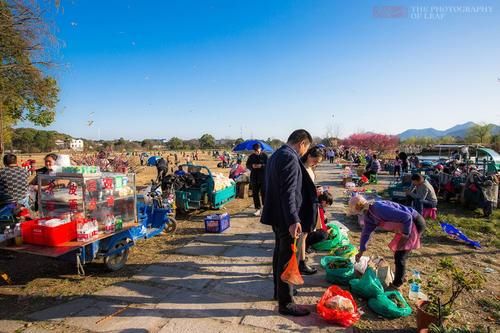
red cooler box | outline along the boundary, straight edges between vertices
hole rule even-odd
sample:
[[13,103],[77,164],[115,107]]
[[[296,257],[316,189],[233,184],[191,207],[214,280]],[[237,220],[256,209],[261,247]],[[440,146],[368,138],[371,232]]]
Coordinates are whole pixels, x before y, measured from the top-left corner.
[[39,245],[56,246],[66,242],[75,240],[77,237],[76,222],[72,221],[55,227],[51,227],[40,225],[39,221],[49,220],[45,218],[43,219],[39,219],[28,221],[21,223],[21,230],[22,238],[24,243]]

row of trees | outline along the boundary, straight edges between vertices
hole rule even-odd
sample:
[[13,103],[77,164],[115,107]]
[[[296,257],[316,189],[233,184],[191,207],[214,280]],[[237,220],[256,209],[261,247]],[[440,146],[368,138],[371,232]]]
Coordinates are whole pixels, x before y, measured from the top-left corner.
[[28,153],[47,152],[57,150],[56,140],[61,140],[67,143],[71,138],[69,135],[63,134],[53,131],[38,130],[30,128],[17,128],[12,131],[11,141],[11,145],[14,150],[19,150]]

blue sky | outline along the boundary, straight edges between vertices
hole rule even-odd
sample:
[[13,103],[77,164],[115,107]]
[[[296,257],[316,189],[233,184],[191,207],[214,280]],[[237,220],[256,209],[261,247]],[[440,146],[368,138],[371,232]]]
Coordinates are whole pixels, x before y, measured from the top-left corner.
[[[76,136],[107,139],[123,137],[130,139],[182,137],[193,138],[209,132],[217,137],[274,137],[284,139],[294,128],[308,128],[313,135],[324,136],[329,128],[343,136],[362,130],[397,134],[408,128],[434,127],[440,129],[469,121],[500,123],[500,44],[497,39],[500,29],[500,3],[493,1],[391,1],[390,5],[403,7],[408,14],[402,18],[375,18],[373,12],[374,6],[384,6],[387,2],[367,1],[306,0],[298,1],[259,0],[192,1],[63,0],[59,13],[52,13],[59,31],[57,35],[62,44],[56,60],[64,65],[55,73],[61,89],[57,120],[50,128]],[[469,13],[445,6],[465,6],[481,11],[478,7],[490,6],[487,12]],[[416,17],[416,13],[425,11],[427,16]],[[445,15],[441,18],[435,16],[436,10]]]

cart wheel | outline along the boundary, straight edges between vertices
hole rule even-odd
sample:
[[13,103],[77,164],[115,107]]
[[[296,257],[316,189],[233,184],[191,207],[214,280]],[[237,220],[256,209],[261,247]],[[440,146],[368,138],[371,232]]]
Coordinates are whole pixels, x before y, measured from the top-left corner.
[[[109,270],[112,271],[116,271],[121,269],[126,264],[128,257],[129,252],[129,248],[127,248],[122,251],[116,254],[110,256],[106,256],[104,259],[104,263]],[[112,249],[110,250],[116,250],[125,247],[127,243],[125,239],[123,241],[116,243]]]
[[167,216],[168,222],[167,222],[163,231],[166,234],[174,234],[177,228],[177,223],[176,219],[170,216]]

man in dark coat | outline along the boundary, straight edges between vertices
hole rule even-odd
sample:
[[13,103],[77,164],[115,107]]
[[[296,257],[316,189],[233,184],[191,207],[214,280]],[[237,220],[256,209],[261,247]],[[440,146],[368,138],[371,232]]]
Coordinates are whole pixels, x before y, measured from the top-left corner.
[[156,164],[157,170],[157,181],[160,182],[162,178],[166,176],[168,172],[168,161],[161,157],[161,158],[157,160]]
[[[261,223],[273,226],[276,242],[273,257],[273,268],[275,292],[275,298],[279,304],[279,314],[295,316],[304,316],[310,314],[309,310],[303,308],[296,305],[293,300],[293,287],[281,280],[281,276],[287,263],[293,255],[291,247],[294,239],[298,238],[303,228],[307,228],[312,221],[313,217],[303,213],[308,210],[303,208],[304,202],[303,176],[307,177],[306,171],[300,159],[307,151],[312,141],[311,135],[305,130],[301,129],[293,132],[288,139],[287,144],[278,149],[270,158],[266,168],[265,183],[266,193],[265,202],[262,214]],[[310,217],[311,221],[304,221]]]
[[250,180],[252,189],[252,195],[256,211],[254,215],[257,216],[261,216],[261,202],[260,197],[262,197],[262,202],[264,202],[265,194],[264,182],[265,180],[265,169],[267,162],[268,158],[266,154],[262,152],[262,148],[260,143],[255,143],[253,146],[254,152],[249,157],[246,164],[247,169],[251,170]]

